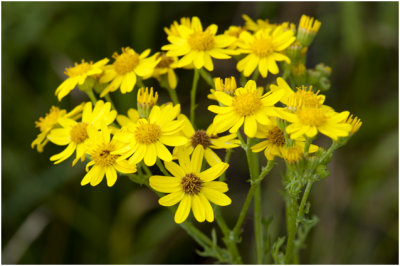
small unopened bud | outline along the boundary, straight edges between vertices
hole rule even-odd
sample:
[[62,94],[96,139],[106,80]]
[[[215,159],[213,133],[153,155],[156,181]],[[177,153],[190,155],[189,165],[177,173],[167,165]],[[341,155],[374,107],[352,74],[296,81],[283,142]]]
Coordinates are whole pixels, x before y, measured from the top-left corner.
[[138,112],[140,117],[147,118],[149,115],[152,108],[157,102],[158,98],[158,94],[157,92],[153,93],[153,89],[151,86],[150,91],[148,87],[144,88],[140,88],[138,91],[137,98],[137,102]]
[[297,35],[297,39],[301,44],[305,46],[309,46],[312,42],[319,29],[321,25],[321,21],[316,20],[315,21],[313,17],[309,17],[303,14],[300,20]]

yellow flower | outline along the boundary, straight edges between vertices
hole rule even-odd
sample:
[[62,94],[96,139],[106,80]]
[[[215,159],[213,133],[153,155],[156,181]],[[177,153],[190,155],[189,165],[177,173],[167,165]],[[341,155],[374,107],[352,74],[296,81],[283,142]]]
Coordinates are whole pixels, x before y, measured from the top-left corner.
[[109,102],[105,103],[102,101],[98,101],[92,111],[92,103],[90,102],[86,103],[83,108],[81,122],[78,122],[70,118],[64,117],[59,119],[58,122],[62,128],[56,128],[52,130],[48,136],[48,139],[55,144],[62,146],[68,145],[65,150],[58,154],[52,156],[50,160],[56,164],[60,163],[70,157],[76,149],[76,157],[73,162],[74,166],[79,159],[83,162],[85,158],[85,154],[87,150],[88,131],[100,129],[103,123],[107,125],[111,124],[114,121],[117,114],[115,110],[111,110],[111,105]]
[[204,150],[202,146],[198,145],[194,151],[190,159],[188,154],[179,154],[179,165],[173,162],[165,162],[165,167],[174,176],[151,176],[149,180],[150,186],[157,191],[169,194],[159,199],[159,204],[163,206],[172,206],[180,202],[175,214],[174,220],[177,224],[184,222],[192,209],[196,221],[203,222],[206,220],[211,223],[214,219],[214,214],[213,209],[209,201],[220,206],[226,206],[231,204],[231,199],[223,193],[228,192],[228,187],[226,183],[219,181],[213,181],[218,177],[225,172],[229,165],[226,163],[221,162],[204,171],[201,171],[202,162],[203,160]]
[[232,57],[228,54],[235,54],[236,51],[225,49],[235,41],[234,37],[223,35],[216,35],[218,27],[217,25],[213,24],[208,27],[203,31],[202,25],[198,17],[193,17],[190,26],[186,25],[179,25],[177,28],[179,35],[169,35],[168,38],[171,44],[164,45],[161,50],[167,50],[167,56],[183,56],[176,64],[177,67],[184,67],[193,64],[195,68],[199,69],[204,67],[211,72],[214,68],[212,58],[221,59],[228,59]]
[[297,35],[297,39],[301,44],[305,46],[309,46],[313,40],[315,36],[319,30],[321,23],[320,21],[316,20],[315,21],[313,17],[309,17],[303,14],[300,20]]
[[182,134],[190,140],[186,145],[180,146],[175,147],[173,151],[174,158],[178,158],[180,153],[184,152],[190,154],[191,154],[197,145],[202,145],[204,149],[204,155],[206,160],[210,166],[212,166],[221,161],[218,155],[211,149],[228,149],[237,147],[240,145],[240,141],[237,139],[235,134],[231,134],[224,136],[218,136],[213,133],[213,129],[210,125],[206,131],[201,129],[195,131],[193,127],[188,118],[185,115],[181,114],[177,117],[179,121],[183,120]]
[[59,101],[71,92],[78,84],[80,85],[84,84],[84,83],[89,76],[94,76],[103,73],[103,67],[108,63],[109,59],[105,58],[93,64],[93,62],[85,62],[83,59],[80,64],[76,63],[73,67],[67,68],[66,69],[65,73],[68,77],[64,82],[59,85],[55,92],[55,94],[58,98]]
[[312,90],[312,85],[308,88],[304,86],[297,88],[296,92],[293,91],[283,78],[279,77],[277,79],[277,85],[274,84],[270,85],[270,90],[275,91],[284,90],[285,94],[280,101],[287,106],[290,110],[295,111],[302,108],[307,107],[314,107],[318,108],[322,106],[325,100],[325,96],[319,94],[318,95],[319,91],[315,93]]
[[269,29],[277,26],[275,25],[277,24],[270,24],[268,19],[263,20],[258,18],[256,22],[251,19],[248,15],[244,14],[243,13],[242,17],[245,21],[245,24],[244,28],[251,31],[255,32],[261,29]]
[[138,110],[140,117],[147,118],[153,106],[157,103],[158,97],[158,93],[156,92],[153,93],[153,87],[149,88],[148,87],[144,88],[140,88],[138,91],[137,98],[137,104]]
[[353,134],[357,132],[361,126],[362,125],[362,121],[356,116],[351,115],[346,119],[346,123],[350,124],[352,127],[352,128],[350,132],[350,134]]
[[287,111],[280,111],[280,117],[292,123],[286,127],[286,131],[290,136],[291,139],[296,139],[305,135],[310,138],[315,136],[319,132],[329,137],[334,140],[336,140],[340,137],[347,137],[353,126],[345,122],[345,121],[349,114],[348,110],[337,114],[332,108],[326,106],[319,107],[306,107],[299,109],[294,113]]
[[282,155],[283,159],[287,162],[291,164],[296,163],[301,159],[303,158],[304,152],[304,146],[296,145],[295,146],[289,147],[283,150]]
[[238,52],[248,55],[237,63],[237,70],[244,73],[243,74],[247,77],[251,75],[257,67],[261,75],[265,78],[269,72],[276,75],[279,71],[276,61],[285,61],[290,64],[290,60],[283,52],[295,39],[293,31],[289,30],[285,30],[283,26],[279,26],[274,29],[267,29],[259,30],[253,35],[247,32],[242,32],[240,35],[241,42],[238,42]]
[[237,43],[238,42],[240,41],[239,37],[242,32],[247,30],[244,28],[240,26],[230,26],[224,33],[224,35],[230,36],[235,38],[235,42],[232,43],[229,47],[230,49],[234,49],[238,46]]
[[210,89],[210,94],[207,96],[209,99],[216,100],[216,98],[214,95],[215,91],[219,91],[229,94],[231,96],[233,96],[234,93],[237,88],[235,77],[231,76],[230,78],[225,78],[224,82],[221,78],[218,77],[213,79],[215,86],[215,90],[214,89]]
[[[273,160],[275,156],[282,157],[287,153],[287,149],[292,150],[292,147],[287,147],[285,138],[284,133],[277,125],[276,120],[271,120],[274,122],[270,125],[266,126],[260,126],[257,133],[256,138],[266,139],[251,147],[253,152],[259,152],[264,150],[265,157],[269,160]],[[305,138],[300,138],[294,141],[293,146],[298,147],[304,151],[305,142]],[[315,145],[311,144],[308,152],[311,153],[316,152],[319,148]]]
[[166,75],[168,81],[168,85],[171,89],[175,89],[177,85],[177,78],[174,69],[176,68],[174,63],[177,62],[177,57],[170,57],[165,55],[167,54],[163,53],[161,53],[157,55],[157,59],[161,59],[160,60],[156,66],[153,73],[153,77],[154,77],[160,82],[162,77]]
[[[83,186],[90,183],[93,186],[98,185],[103,179],[106,176],[108,186],[110,187],[114,185],[117,179],[117,171],[127,174],[136,172],[136,165],[131,165],[125,160],[117,160],[118,156],[111,153],[120,148],[122,144],[117,142],[114,137],[111,141],[109,128],[103,124],[101,131],[93,130],[95,131],[88,131],[89,136],[88,145],[91,149],[87,150],[91,160],[86,166],[87,173],[81,181],[81,185]],[[88,170],[91,165],[92,169]]]
[[152,74],[156,66],[160,59],[156,59],[156,55],[149,57],[148,56],[150,53],[150,49],[145,50],[143,53],[139,54],[129,47],[122,48],[121,55],[115,52],[113,56],[115,60],[114,63],[106,68],[104,73],[100,80],[101,83],[106,83],[111,82],[102,92],[100,96],[102,97],[106,95],[107,93],[115,91],[119,88],[121,89],[121,93],[125,94],[132,91],[136,83],[137,76],[141,77],[144,79],[149,78]]
[[119,150],[114,152],[114,154],[120,154],[122,159],[128,158],[130,155],[129,162],[132,164],[138,164],[143,158],[146,165],[151,166],[155,164],[157,157],[165,161],[172,161],[172,155],[165,145],[170,146],[178,146],[186,144],[188,140],[186,137],[179,135],[179,131],[181,130],[183,121],[174,120],[180,112],[180,105],[172,106],[174,105],[170,104],[161,109],[158,105],[153,107],[148,118],[141,118],[136,121],[136,123],[129,123],[118,132],[115,136],[116,139],[126,144],[124,147]]
[[218,101],[225,106],[220,106],[212,105],[207,108],[212,112],[217,113],[213,121],[214,129],[217,133],[225,131],[229,129],[229,133],[236,133],[244,122],[244,131],[247,136],[252,138],[256,135],[257,129],[257,124],[267,125],[271,123],[269,116],[276,116],[274,104],[279,101],[283,94],[283,90],[273,92],[269,92],[263,95],[260,94],[260,90],[257,90],[255,81],[249,79],[244,88],[238,88],[235,92],[233,97],[223,92],[217,91],[214,94]]
[[122,115],[118,115],[116,119],[120,126],[123,127],[127,127],[129,124],[134,125],[140,117],[138,112],[136,109],[130,108],[127,113],[128,116]]
[[49,113],[46,114],[45,117],[40,117],[38,121],[35,121],[35,126],[39,128],[40,132],[36,139],[32,142],[31,147],[33,148],[36,146],[38,152],[42,152],[44,147],[49,141],[47,137],[51,130],[59,125],[58,120],[63,117],[67,117],[75,120],[80,118],[82,109],[84,108],[82,104],[74,108],[71,112],[67,113],[65,109],[59,109],[58,107],[52,106]]
[[180,23],[179,23],[176,21],[173,22],[173,24],[171,24],[170,28],[164,27],[164,30],[168,36],[175,36],[179,37],[181,36],[179,31],[178,29],[180,24],[185,26],[191,28],[191,19],[188,17],[183,17],[180,19]]

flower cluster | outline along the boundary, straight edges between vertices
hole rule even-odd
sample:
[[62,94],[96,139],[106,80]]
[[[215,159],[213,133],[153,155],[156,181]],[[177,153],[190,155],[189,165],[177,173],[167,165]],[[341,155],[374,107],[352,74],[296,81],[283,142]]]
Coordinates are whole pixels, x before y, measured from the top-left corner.
[[[63,151],[49,157],[56,165],[73,156],[72,165],[87,160],[86,171],[80,185],[98,185],[106,176],[107,186],[113,186],[120,175],[125,175],[139,183],[146,184],[156,191],[168,194],[158,199],[161,206],[171,206],[179,203],[175,216],[175,223],[185,222],[191,210],[195,219],[200,222],[214,220],[214,212],[210,202],[223,207],[232,202],[225,193],[229,190],[227,183],[216,178],[223,176],[230,165],[216,153],[216,149],[228,151],[241,147],[255,153],[263,151],[268,161],[281,156],[288,164],[295,164],[317,152],[319,147],[311,143],[319,132],[337,142],[350,137],[361,127],[361,120],[350,115],[348,111],[338,112],[325,104],[325,95],[320,94],[323,79],[327,79],[330,71],[320,66],[310,71],[304,66],[307,51],[321,25],[319,21],[306,16],[302,17],[298,27],[292,23],[271,24],[267,19],[254,21],[244,14],[245,25],[241,26],[232,26],[222,34],[218,34],[218,26],[214,24],[204,28],[198,17],[183,18],[165,29],[169,43],[161,47],[160,51],[151,55],[150,48],[140,53],[129,47],[125,47],[112,55],[113,63],[107,57],[95,63],[83,61],[65,69],[67,77],[54,92],[60,101],[77,87],[88,95],[91,101],[83,103],[69,112],[52,106],[51,111],[35,123],[41,131],[32,144],[40,153],[48,142],[65,147]],[[175,91],[179,88],[178,79],[175,72],[177,68],[192,70],[198,75],[199,71],[211,87],[208,98],[216,103],[208,105],[208,110],[215,114],[212,122],[207,128],[198,129],[193,120],[183,114]],[[118,112],[109,95],[119,90],[123,94],[132,92],[137,87],[137,106],[133,106],[125,115]],[[236,69],[242,74],[240,82],[234,77],[212,77],[215,59],[236,61]],[[151,78],[157,79],[159,85],[170,93],[172,102],[158,104],[158,94],[157,89],[145,87],[144,82]],[[269,74],[275,75],[273,84],[260,86]],[[152,175],[154,164],[165,175]],[[197,80],[193,81],[192,97],[196,95]],[[195,97],[192,102],[191,111],[195,109]],[[242,131],[248,140],[246,145]]]

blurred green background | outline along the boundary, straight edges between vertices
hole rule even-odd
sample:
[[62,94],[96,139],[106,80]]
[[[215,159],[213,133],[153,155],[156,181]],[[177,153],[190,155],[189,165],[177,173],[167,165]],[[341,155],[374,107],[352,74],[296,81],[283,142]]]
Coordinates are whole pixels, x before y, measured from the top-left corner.
[[[309,51],[307,66],[312,68],[321,61],[333,68],[331,90],[327,92],[327,103],[337,110],[348,110],[363,119],[363,126],[347,145],[336,152],[330,165],[331,177],[314,185],[311,196],[311,212],[319,217],[320,221],[310,234],[306,248],[301,253],[301,263],[336,264],[398,263],[398,2],[282,3],[264,2],[184,3],[149,2],[119,3],[46,3],[2,2],[2,263],[54,264],[85,263],[141,263],[214,263],[212,259],[198,256],[195,250],[199,248],[173,220],[172,214],[165,208],[158,207],[156,194],[131,182],[127,177],[120,177],[114,187],[108,189],[104,182],[96,187],[80,187],[80,181],[84,173],[83,164],[71,168],[72,159],[56,166],[51,164],[48,158],[62,149],[49,144],[41,155],[29,147],[38,132],[33,123],[54,105],[70,110],[81,101],[87,101],[86,96],[75,90],[60,103],[54,95],[55,89],[64,78],[63,69],[82,59],[95,61],[107,57],[124,46],[130,46],[139,52],[149,47],[154,52],[167,42],[163,28],[183,16],[199,16],[204,25],[217,23],[220,34],[231,25],[243,25],[242,14],[247,14],[254,19],[267,17],[273,22],[291,21],[297,24],[302,14],[314,16],[322,22],[322,27]],[[263,184],[264,196],[264,216],[274,216],[269,232],[272,240],[285,234],[284,205],[280,192],[282,187],[279,169],[275,169]],[[229,195],[233,200],[233,205],[221,209],[231,227],[244,199],[247,188],[244,153],[238,150],[232,154],[232,164],[228,171]],[[205,109],[212,102],[206,99],[209,88],[204,81],[199,82],[198,124],[205,127],[213,115]],[[184,111],[187,115],[192,72],[185,70],[177,70],[180,80],[177,89]],[[249,215],[245,222],[243,241],[240,247],[246,261],[252,261],[254,254],[252,221]],[[216,71],[212,74],[223,77],[236,74],[234,61],[216,62]],[[111,95],[124,112],[131,106],[136,92],[122,96],[119,92]],[[208,234],[215,224],[200,224],[201,229]],[[160,89],[160,103],[167,102],[167,93]]]

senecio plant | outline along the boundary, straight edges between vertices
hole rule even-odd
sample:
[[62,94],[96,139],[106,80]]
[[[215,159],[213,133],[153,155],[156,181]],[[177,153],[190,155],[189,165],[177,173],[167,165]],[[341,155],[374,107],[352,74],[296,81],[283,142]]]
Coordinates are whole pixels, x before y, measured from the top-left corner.
[[[81,185],[98,186],[105,177],[107,186],[113,187],[119,176],[127,176],[134,182],[148,187],[160,196],[159,204],[170,208],[174,215],[174,219],[202,248],[201,255],[213,257],[220,263],[243,264],[238,246],[241,241],[242,227],[251,203],[254,202],[254,236],[256,251],[256,263],[261,264],[272,258],[275,263],[299,263],[299,251],[304,245],[308,232],[319,220],[309,214],[310,205],[308,199],[312,184],[329,176],[327,166],[335,150],[344,145],[361,126],[362,122],[347,111],[338,112],[326,104],[324,92],[330,88],[329,76],[332,70],[321,63],[311,70],[306,67],[307,52],[322,23],[303,14],[298,25],[291,23],[273,24],[266,20],[253,20],[244,14],[245,26],[231,26],[222,34],[217,34],[218,26],[213,24],[204,29],[198,17],[180,19],[165,29],[169,43],[161,47],[162,51],[151,55],[149,49],[139,53],[128,46],[113,54],[113,63],[107,57],[95,63],[83,61],[65,69],[67,77],[54,92],[60,102],[76,87],[87,94],[90,100],[69,111],[53,106],[47,114],[35,123],[41,132],[31,145],[41,153],[48,142],[65,147],[61,152],[49,158],[55,165],[73,156],[73,167],[78,161],[87,162]],[[283,198],[286,204],[286,222],[287,234],[273,241],[265,234],[270,220],[263,218],[261,183],[277,162],[287,166],[282,174]],[[229,166],[230,155],[234,149],[240,150],[247,159],[250,185],[241,180],[248,190],[235,224],[227,224],[219,207],[230,205],[233,199],[229,198],[228,185],[231,177],[224,175]],[[207,108],[214,117],[208,128],[198,129],[195,122],[196,92],[200,76],[210,87],[208,98],[214,102]],[[194,73],[190,97],[190,117],[182,113],[178,97],[178,78],[175,71],[178,67]],[[118,90],[123,94],[131,92],[137,87],[137,108],[130,108],[126,115],[119,114],[109,95]],[[224,60],[229,64],[235,61],[239,81],[234,76],[221,77],[214,70],[215,59]],[[168,91],[172,101],[158,105],[158,93],[143,83],[150,78],[156,78],[160,87]],[[223,236],[219,242],[215,228],[209,235],[196,228],[196,222],[216,222]],[[319,147],[311,143],[321,133],[332,140],[329,148]],[[264,153],[268,163],[260,168],[260,152]],[[215,149],[225,150],[225,157],[221,158],[215,153]],[[164,175],[154,175],[153,171],[160,172]]]

